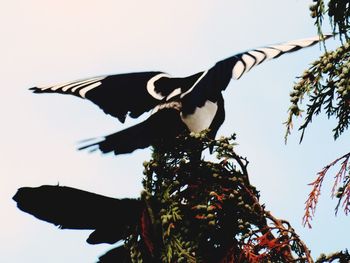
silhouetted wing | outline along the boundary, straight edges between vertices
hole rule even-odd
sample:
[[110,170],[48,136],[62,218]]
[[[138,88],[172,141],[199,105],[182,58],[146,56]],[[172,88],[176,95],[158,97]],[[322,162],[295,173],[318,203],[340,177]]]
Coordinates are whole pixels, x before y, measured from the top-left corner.
[[26,187],[20,188],[13,198],[17,203],[19,209],[40,219],[56,225],[63,229],[91,229],[95,230],[86,241],[91,244],[104,243],[114,243],[124,238],[126,231],[129,227],[135,227],[139,222],[144,203],[136,199],[116,199],[68,187],[54,186],[45,185],[34,188]]
[[[282,55],[300,50],[300,49],[312,46],[320,42],[319,36],[316,37],[304,39],[295,40],[279,44],[271,45],[254,49],[249,50],[235,55],[219,62],[213,67],[217,67],[221,70],[223,70],[219,68],[227,66],[230,70],[232,74],[232,78],[238,79],[244,74],[250,71],[254,67],[266,61],[276,58],[280,57]],[[325,35],[325,39],[329,38],[333,35]]]
[[99,257],[99,261],[96,263],[131,263],[130,253],[124,246],[120,246],[108,251],[103,255]]
[[176,88],[176,85],[167,85],[165,88],[155,85],[156,82],[163,78],[169,79],[176,84],[177,78],[172,79],[168,74],[160,72],[141,72],[139,73],[131,73],[115,75],[103,76],[80,80],[56,85],[30,88],[36,93],[57,93],[74,95],[91,101],[99,106],[106,113],[118,118],[123,123],[127,115],[135,118],[148,111],[156,105],[164,98],[171,93],[173,88]]
[[174,108],[167,108],[159,110],[144,121],[121,131],[111,134],[102,138],[102,140],[96,140],[98,141],[90,144],[89,140],[84,142],[87,144],[79,148],[79,150],[85,149],[89,149],[92,151],[99,149],[104,153],[113,152],[116,154],[130,153],[137,149],[142,149],[160,142],[165,145],[172,142],[175,137],[187,129],[180,116],[180,112]]
[[[202,73],[198,82],[185,92],[180,95],[182,99],[183,113],[185,115],[192,114],[196,109],[204,106],[207,100],[214,102],[218,100],[221,92],[225,90],[232,78],[239,79],[244,74],[251,70],[254,67],[266,61],[279,57],[284,54],[290,53],[314,45],[320,41],[319,36],[313,38],[296,40],[274,45],[267,46],[249,50],[245,52],[240,53],[218,62],[210,69]],[[326,35],[325,39],[330,38],[332,35]]]

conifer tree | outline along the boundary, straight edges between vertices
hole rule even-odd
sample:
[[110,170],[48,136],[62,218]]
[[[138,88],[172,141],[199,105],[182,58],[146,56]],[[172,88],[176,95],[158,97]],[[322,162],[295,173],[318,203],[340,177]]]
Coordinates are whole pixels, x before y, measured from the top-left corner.
[[[293,90],[290,94],[291,98],[291,105],[286,123],[287,129],[285,139],[289,135],[293,126],[293,118],[303,116],[303,122],[300,126],[301,133],[300,142],[303,140],[305,131],[315,117],[323,112],[328,118],[335,118],[338,124],[333,128],[334,139],[336,140],[348,129],[350,121],[350,23],[350,0],[314,0],[310,7],[311,16],[315,21],[315,25],[321,38],[324,36],[323,32],[324,20],[328,20],[331,25],[336,38],[340,40],[340,46],[334,50],[327,49],[326,44],[322,43],[325,51],[318,60],[314,61],[308,69],[304,71],[298,82],[294,85]],[[311,220],[314,215],[316,207],[321,191],[322,183],[330,168],[334,166],[338,166],[338,171],[334,176],[334,183],[332,189],[332,197],[339,199],[334,212],[338,213],[339,208],[343,209],[347,216],[350,211],[350,152],[346,153],[340,153],[338,157],[319,172],[315,181],[311,183],[312,189],[306,202],[305,214],[303,220],[305,225],[311,227]]]
[[[235,135],[214,140],[210,139],[206,136],[206,130],[198,134],[183,134],[176,138],[176,144],[171,148],[159,144],[154,150],[152,158],[149,162],[144,162],[144,174],[142,198],[146,207],[137,226],[130,231],[128,236],[125,240],[125,246],[130,252],[130,262],[211,262],[215,263],[244,262],[335,262],[350,262],[350,254],[346,250],[327,255],[322,254],[316,261],[311,257],[310,252],[306,244],[302,241],[288,221],[276,218],[265,206],[259,202],[259,191],[250,184],[247,166],[249,161],[235,153]],[[216,156],[217,161],[208,161],[198,158],[200,151],[210,149]]]
[[[249,183],[247,159],[237,155],[234,149],[235,136],[214,140],[208,139],[205,131],[198,134],[186,134],[179,136],[176,140],[176,146],[172,148],[163,148],[161,144],[155,148],[152,159],[144,164],[144,189],[142,196],[147,208],[140,221],[140,226],[134,230],[126,240],[125,246],[131,251],[131,262],[285,262],[300,261],[313,262],[307,247],[287,221],[275,218],[259,201],[259,192]],[[217,162],[198,159],[201,150],[212,149],[213,153],[217,155]]]

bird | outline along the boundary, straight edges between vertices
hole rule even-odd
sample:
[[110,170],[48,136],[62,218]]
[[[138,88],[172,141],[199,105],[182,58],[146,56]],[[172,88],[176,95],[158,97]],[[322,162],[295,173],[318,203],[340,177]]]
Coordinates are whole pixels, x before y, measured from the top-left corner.
[[55,185],[43,185],[39,187],[23,187],[19,189],[13,198],[19,209],[34,216],[39,219],[57,225],[61,229],[90,229],[94,230],[86,241],[90,244],[97,244],[104,243],[113,244],[124,238],[126,230],[138,224],[145,206],[142,200],[125,198],[123,199],[117,199],[70,187]]
[[62,229],[93,230],[86,241],[92,245],[104,243],[111,244],[116,244],[116,247],[107,252],[99,258],[99,263],[122,262],[131,263],[130,254],[124,246],[120,245],[120,241],[124,240],[128,235],[140,228],[147,211],[143,200],[134,198],[117,199],[70,187],[55,185],[43,185],[38,187],[21,187],[12,198],[17,203],[17,207],[24,212],[32,215],[39,219],[55,225]]
[[[204,130],[208,130],[208,137],[214,139],[218,130],[225,120],[225,114],[223,93],[232,79],[239,79],[253,68],[267,61],[281,56],[319,43],[321,39],[317,37],[302,39],[247,50],[217,62],[209,69],[184,77],[174,77],[162,71],[149,71],[100,76],[55,85],[41,86],[30,88],[34,93],[54,93],[69,94],[89,100],[100,107],[105,113],[117,118],[123,124],[127,117],[137,118],[146,112],[150,112],[150,116],[145,120],[135,125],[120,131],[104,136],[93,141],[88,140],[79,149],[88,149],[92,151],[99,149],[103,154],[112,152],[116,155],[130,153],[137,149],[142,149],[162,142],[173,141],[175,137],[184,132],[198,133]],[[332,35],[325,35],[322,40],[329,39]]]

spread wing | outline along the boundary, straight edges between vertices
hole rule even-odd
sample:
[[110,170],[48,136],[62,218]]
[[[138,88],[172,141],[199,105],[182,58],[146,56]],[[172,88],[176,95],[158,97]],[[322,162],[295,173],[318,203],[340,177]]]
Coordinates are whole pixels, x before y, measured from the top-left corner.
[[[241,78],[243,74],[247,73],[254,67],[266,61],[276,58],[280,57],[282,55],[300,50],[300,49],[312,46],[320,42],[321,40],[318,36],[310,38],[295,40],[279,44],[271,45],[250,50],[240,53],[221,61],[217,63],[214,67],[221,67],[227,65],[230,69],[232,74],[231,78],[237,79]],[[325,35],[325,39],[329,38],[333,35]]]
[[[127,115],[135,118],[155,107],[161,100],[173,91],[169,86],[165,88],[159,87],[154,84],[163,78],[171,79],[167,74],[160,72],[140,72],[138,73],[131,73],[96,77],[55,85],[30,88],[36,93],[52,93],[71,94],[91,101],[96,104],[106,113],[118,118],[123,123]],[[178,79],[173,78],[174,82]]]
[[[311,38],[295,40],[279,44],[271,45],[249,50],[235,55],[218,62],[210,69],[202,73],[201,80],[195,85],[182,94],[181,94],[183,106],[183,115],[192,114],[197,107],[202,107],[208,99],[216,103],[222,91],[225,90],[232,78],[237,79],[241,78],[245,73],[249,72],[252,68],[261,64],[266,61],[279,57],[282,55],[300,50],[300,49],[312,46],[320,42],[319,36]],[[329,38],[333,35],[325,35],[325,39]]]
[[[163,103],[169,100],[176,100],[181,101],[182,105],[181,113],[185,116],[192,113],[198,108],[203,107],[208,99],[213,102],[218,102],[221,95],[221,91],[225,90],[231,79],[238,79],[254,67],[264,62],[278,57],[284,54],[292,52],[314,45],[320,41],[319,37],[297,40],[284,43],[253,49],[240,53],[218,62],[211,69],[183,78],[173,78],[162,72],[149,72],[131,73],[98,77],[71,82],[58,85],[31,88],[36,93],[56,93],[71,94],[82,98],[86,98],[96,104],[107,113],[118,118],[121,122],[125,121],[126,115],[135,118]],[[152,140],[150,139],[143,142],[138,145],[142,148],[147,147]],[[114,138],[120,142],[123,133],[119,133]],[[125,149],[126,153],[135,149]],[[109,151],[116,150],[111,148],[107,147]],[[137,127],[137,131],[144,130]],[[326,35],[325,38],[331,37],[331,35]],[[149,136],[149,138],[154,138],[154,136]]]

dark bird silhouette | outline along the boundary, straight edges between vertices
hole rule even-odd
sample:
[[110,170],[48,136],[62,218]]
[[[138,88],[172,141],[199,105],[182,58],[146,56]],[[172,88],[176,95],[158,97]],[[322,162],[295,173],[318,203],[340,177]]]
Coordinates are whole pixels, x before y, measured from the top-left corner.
[[99,257],[99,261],[96,263],[132,263],[129,252],[124,246],[119,246],[117,247],[112,249],[107,252],[103,255]]
[[138,199],[116,199],[68,187],[44,185],[39,187],[26,187],[20,188],[13,198],[17,203],[19,209],[34,216],[39,219],[56,225],[63,229],[89,229],[94,230],[87,239],[88,244],[94,244],[107,243],[112,244],[124,239],[129,229],[136,226],[139,222],[144,206],[143,202]]
[[[142,114],[151,110],[151,117],[136,125],[104,137],[96,142],[90,142],[79,149],[88,148],[92,150],[99,149],[104,153],[112,152],[116,154],[127,153],[156,144],[160,141],[168,141],[184,131],[197,132],[209,129],[209,136],[214,138],[225,118],[224,103],[222,93],[228,85],[231,79],[238,79],[252,68],[268,60],[276,58],[284,54],[293,52],[320,42],[319,37],[309,38],[253,49],[240,53],[218,62],[211,69],[186,77],[173,77],[163,72],[145,72],[114,75],[96,77],[57,85],[31,88],[35,93],[56,93],[71,94],[91,101],[99,106],[104,112],[118,118],[123,124],[127,116],[137,118]],[[327,34],[326,38],[331,37]]]
[[[19,189],[13,198],[17,203],[18,208],[25,212],[30,214],[41,220],[57,225],[62,229],[89,229],[94,230],[87,239],[88,244],[94,244],[107,243],[112,244],[125,239],[128,233],[135,230],[140,223],[144,209],[144,202],[138,199],[116,199],[77,189],[68,187],[44,185],[39,187],[24,187]],[[99,258],[98,263],[112,263],[116,262],[125,263],[131,263],[130,253],[122,244],[107,252]]]

